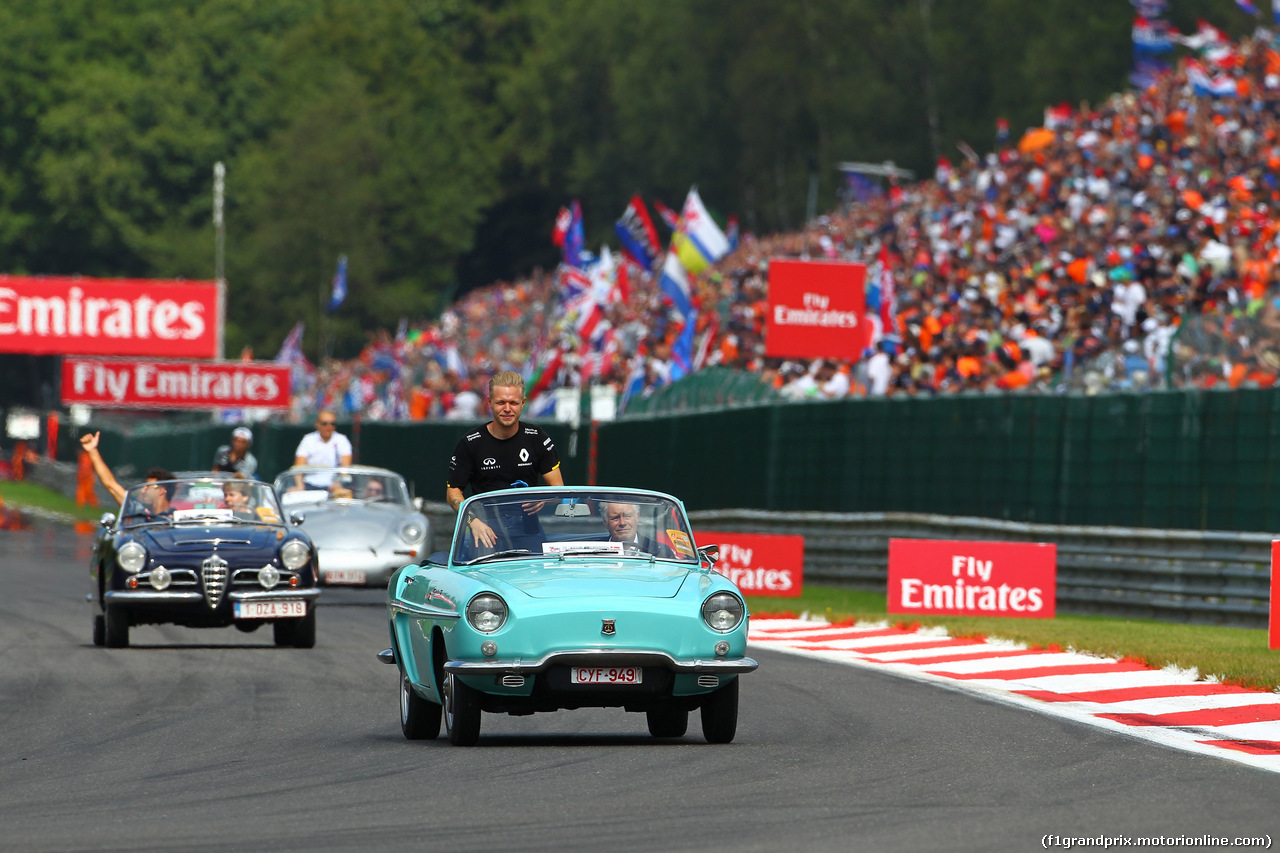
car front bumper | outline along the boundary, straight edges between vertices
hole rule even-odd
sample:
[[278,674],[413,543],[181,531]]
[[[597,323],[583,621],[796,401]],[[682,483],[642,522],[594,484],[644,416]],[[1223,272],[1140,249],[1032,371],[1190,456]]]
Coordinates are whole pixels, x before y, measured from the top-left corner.
[[639,666],[661,668],[677,674],[736,674],[753,672],[758,666],[758,662],[748,657],[728,659],[718,658],[680,660],[661,650],[602,649],[578,649],[551,652],[535,660],[496,660],[475,661],[455,660],[444,663],[444,670],[463,675],[529,675],[544,672],[554,667],[583,666]]
[[[109,590],[103,595],[107,603],[121,605],[141,605],[154,604],[165,605],[185,603],[205,603],[205,597],[201,592],[195,591],[139,590]],[[250,592],[234,591],[226,593],[226,599],[230,601],[253,601],[296,600],[300,598],[312,602],[320,595],[321,590],[313,588]]]

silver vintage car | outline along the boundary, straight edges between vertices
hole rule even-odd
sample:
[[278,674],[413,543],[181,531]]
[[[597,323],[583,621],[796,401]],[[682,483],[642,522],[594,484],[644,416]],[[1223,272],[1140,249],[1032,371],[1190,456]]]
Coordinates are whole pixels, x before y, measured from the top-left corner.
[[321,583],[329,585],[385,586],[394,571],[404,565],[422,560],[429,541],[429,521],[416,507],[403,478],[391,470],[368,466],[341,467],[293,467],[280,474],[273,483],[283,511],[288,517],[301,516],[301,525],[311,538],[317,550]]

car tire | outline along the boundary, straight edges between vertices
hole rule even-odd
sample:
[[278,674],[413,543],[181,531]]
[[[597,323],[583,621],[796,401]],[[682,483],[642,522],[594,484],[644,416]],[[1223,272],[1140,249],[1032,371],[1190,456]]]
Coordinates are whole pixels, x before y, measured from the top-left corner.
[[311,605],[305,617],[280,620],[273,622],[273,640],[277,647],[313,648],[315,644],[316,626],[315,605]]
[[105,634],[106,628],[104,615],[96,614],[93,617],[92,640],[94,645],[100,647],[105,645]]
[[316,637],[316,609],[313,602],[308,608],[306,616],[296,622],[292,644],[295,648],[306,649],[314,648]]
[[468,686],[452,673],[446,673],[444,683],[444,720],[450,743],[456,746],[472,746],[477,742],[481,724],[481,710],[478,692]]
[[719,744],[731,743],[735,735],[738,715],[739,679],[735,677],[731,682],[707,696],[701,707],[701,717],[704,736],[708,743]]
[[286,620],[277,620],[272,623],[274,644],[279,647],[292,647],[293,641],[296,619],[288,619]]
[[402,675],[400,690],[400,710],[402,731],[407,740],[433,739],[439,736],[442,719],[442,706],[419,697],[411,688],[408,677]]
[[646,715],[648,728],[651,735],[658,738],[677,738],[682,736],[687,732],[689,712],[685,709],[677,708],[661,708],[647,711]]
[[104,623],[104,645],[109,648],[121,648],[128,647],[130,626],[127,615],[123,611],[108,606],[105,610],[103,619]]

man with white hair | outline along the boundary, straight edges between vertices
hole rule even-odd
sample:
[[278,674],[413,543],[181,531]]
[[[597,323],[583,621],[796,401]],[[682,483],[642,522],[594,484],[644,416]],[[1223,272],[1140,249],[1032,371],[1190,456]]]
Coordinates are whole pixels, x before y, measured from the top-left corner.
[[253,440],[253,432],[247,427],[241,426],[235,428],[232,432],[231,444],[219,447],[215,454],[212,470],[233,473],[252,479],[256,474],[257,460],[249,450]]

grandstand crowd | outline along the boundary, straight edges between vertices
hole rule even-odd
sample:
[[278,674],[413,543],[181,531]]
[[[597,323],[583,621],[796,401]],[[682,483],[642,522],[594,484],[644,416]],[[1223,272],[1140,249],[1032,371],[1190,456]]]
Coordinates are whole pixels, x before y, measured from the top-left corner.
[[[1280,298],[1277,239],[1280,223],[1280,57],[1263,34],[1215,50],[1215,70],[1235,82],[1234,93],[1200,94],[1197,59],[1186,56],[1148,88],[1115,95],[1102,104],[1046,110],[1046,124],[988,154],[940,159],[934,179],[879,188],[794,233],[743,238],[735,249],[691,282],[695,321],[691,370],[718,364],[756,373],[785,396],[800,399],[863,395],[1098,391],[1174,387],[1270,387],[1280,374]],[[674,348],[683,325],[653,273],[632,268],[623,294],[602,306],[607,336],[586,356],[574,316],[562,310],[557,274],[539,270],[521,281],[497,283],[468,292],[435,322],[378,332],[355,362],[326,362],[295,386],[297,416],[324,408],[374,419],[474,418],[483,415],[484,386],[492,372],[512,368],[527,375],[532,415],[544,411],[555,387],[612,384],[623,404],[672,382]],[[880,335],[857,363],[784,360],[765,356],[768,262],[777,257],[849,260],[867,263],[873,276],[893,276]]]

